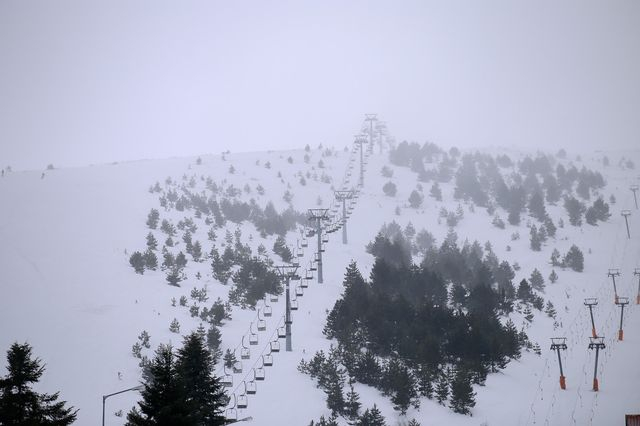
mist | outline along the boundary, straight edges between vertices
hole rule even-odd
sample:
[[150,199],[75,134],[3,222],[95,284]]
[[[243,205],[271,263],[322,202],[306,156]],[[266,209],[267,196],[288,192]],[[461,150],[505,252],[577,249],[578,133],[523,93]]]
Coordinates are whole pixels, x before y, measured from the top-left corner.
[[4,1],[0,5],[0,164],[17,169],[85,165],[95,163],[211,153],[297,148],[319,144],[340,147],[350,144],[364,113],[375,112],[386,118],[396,139],[462,147],[491,146],[593,149],[636,149],[640,133],[640,3],[632,1],[500,2],[278,2],[122,1],[100,2],[65,0],[53,2]]

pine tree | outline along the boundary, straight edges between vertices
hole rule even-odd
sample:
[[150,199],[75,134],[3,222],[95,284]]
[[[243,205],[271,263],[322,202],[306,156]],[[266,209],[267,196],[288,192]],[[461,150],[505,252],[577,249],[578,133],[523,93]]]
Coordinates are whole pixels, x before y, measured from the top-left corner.
[[572,245],[569,250],[564,257],[563,264],[577,272],[582,272],[584,268],[584,257],[581,251],[576,245]]
[[555,270],[553,268],[552,271],[549,276],[549,280],[552,284],[558,281],[558,276]]
[[156,255],[150,248],[145,251],[145,252],[143,256],[144,260],[145,267],[150,270],[156,270],[158,265],[158,260]]
[[28,343],[20,344],[16,342],[10,348],[7,353],[7,375],[0,379],[0,424],[8,426],[47,425],[65,426],[71,424],[76,420],[77,412],[73,407],[65,407],[66,401],[57,401],[60,393],[48,394],[40,394],[31,389],[31,385],[38,382],[45,370],[39,358],[32,359],[32,348]]
[[375,404],[371,409],[364,410],[366,411],[363,414],[358,420],[354,426],[386,426],[386,423],[381,413]]
[[550,259],[552,266],[559,266],[561,265],[560,258],[560,253],[555,247],[551,255],[551,259]]
[[447,399],[449,394],[449,384],[447,376],[442,372],[440,372],[437,382],[436,387],[436,399],[440,404],[444,405],[444,403]]
[[229,349],[228,348],[225,352],[223,359],[224,363],[224,366],[229,369],[233,368],[234,364],[238,361],[237,360],[235,356],[235,353],[233,352]]
[[473,391],[468,373],[462,369],[458,369],[452,382],[451,387],[451,397],[450,406],[454,412],[462,414],[470,414],[470,409],[475,406],[475,394]]
[[141,274],[145,273],[144,272],[145,264],[145,260],[143,254],[138,251],[135,251],[130,257],[129,261],[131,265],[134,269],[136,273]]
[[442,201],[442,192],[438,182],[434,182],[430,190],[430,196],[437,200],[438,201]]
[[417,190],[413,190],[410,195],[408,200],[409,204],[412,208],[416,208],[420,207],[423,201],[423,197]]
[[156,239],[152,232],[149,232],[147,235],[146,240],[148,249],[153,250],[157,250],[157,244],[158,244]]
[[550,317],[554,319],[557,313],[551,301],[548,301],[545,308],[545,313]]
[[215,365],[219,361],[221,354],[220,344],[221,346],[221,333],[216,325],[212,325],[207,332],[206,335],[207,346],[212,355]]
[[180,325],[177,319],[175,318],[174,318],[170,325],[169,330],[174,333],[179,333],[180,329]]
[[530,246],[533,251],[540,251],[541,249],[541,241],[537,229],[535,225],[533,225],[530,230]]
[[531,274],[529,282],[533,288],[540,291],[544,289],[544,279],[542,275],[538,269],[536,268],[535,267]]
[[359,401],[359,396],[354,390],[353,385],[354,384],[350,383],[350,391],[347,393],[344,411],[344,415],[348,420],[353,422],[356,421],[359,416],[359,413],[361,405]]
[[212,355],[205,346],[204,338],[201,333],[194,332],[185,337],[183,347],[177,351],[176,372],[187,402],[188,413],[185,418],[197,425],[225,425],[224,409],[228,400],[219,378],[214,375],[214,361]]
[[159,213],[157,209],[151,209],[150,213],[148,214],[147,223],[146,221],[147,226],[151,229],[156,229],[158,224],[159,218]]
[[148,367],[148,379],[144,384],[142,392],[142,400],[138,402],[139,410],[135,408],[128,413],[126,426],[169,425],[175,424],[188,425],[196,425],[185,421],[187,407],[183,392],[176,376],[174,356],[171,345],[160,345],[156,351],[156,355]]

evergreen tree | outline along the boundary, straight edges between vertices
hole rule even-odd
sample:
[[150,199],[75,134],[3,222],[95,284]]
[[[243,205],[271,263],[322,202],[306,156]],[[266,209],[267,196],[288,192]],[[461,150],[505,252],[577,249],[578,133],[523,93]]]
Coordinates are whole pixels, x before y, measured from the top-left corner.
[[584,268],[584,257],[581,251],[576,245],[572,245],[569,250],[564,257],[563,264],[577,272],[582,272]]
[[159,213],[157,209],[151,209],[151,211],[149,212],[146,224],[151,229],[156,229],[158,224],[159,218]]
[[449,395],[449,384],[447,376],[442,372],[440,372],[437,382],[436,387],[436,399],[440,404],[444,405],[444,403],[447,399]]
[[551,301],[548,301],[545,308],[545,313],[550,317],[554,319],[557,313]]
[[547,213],[545,207],[544,200],[540,192],[536,192],[532,194],[529,200],[528,209],[531,216],[537,219],[542,222],[546,219]]
[[214,361],[212,355],[205,346],[204,337],[201,333],[194,332],[185,337],[183,347],[177,351],[176,372],[187,403],[188,413],[185,418],[194,424],[211,426],[225,424],[224,409],[228,399],[219,378],[214,375]]
[[544,288],[544,279],[542,275],[539,270],[536,268],[532,271],[529,281],[532,287],[537,290],[542,291]]
[[196,425],[190,422],[184,422],[187,414],[187,405],[175,371],[175,362],[172,347],[168,345],[160,345],[156,351],[156,355],[148,367],[148,379],[144,384],[142,392],[142,400],[138,402],[139,410],[135,408],[127,414],[127,426],[168,425]]
[[284,262],[291,262],[293,256],[292,255],[291,251],[287,245],[285,240],[283,236],[278,236],[274,243],[273,250],[275,254],[279,255]]
[[144,260],[145,267],[150,270],[156,270],[158,265],[158,262],[156,254],[150,248],[145,251],[145,252],[143,256]]
[[359,401],[359,395],[355,392],[352,384],[350,382],[350,390],[346,396],[346,401],[344,411],[344,417],[352,422],[356,421],[358,418],[361,405]]
[[141,274],[145,273],[144,272],[145,264],[145,260],[143,254],[138,251],[135,251],[130,257],[129,262],[134,269],[136,273]]
[[356,426],[386,426],[386,423],[381,413],[375,404],[371,409],[367,409],[354,425]]
[[530,246],[533,251],[540,251],[541,249],[541,242],[539,234],[537,229],[535,225],[533,225],[530,230]]
[[177,319],[175,318],[174,318],[170,325],[169,330],[174,333],[179,333],[180,327],[180,325]]
[[234,364],[238,361],[237,360],[235,356],[235,353],[233,352],[229,349],[228,348],[225,352],[223,359],[224,361],[224,366],[229,369],[233,368]]
[[552,271],[549,276],[549,280],[552,284],[556,282],[558,280],[558,276],[555,270],[553,268]]
[[516,297],[522,301],[527,302],[531,300],[533,295],[531,287],[525,278],[520,283],[516,293]]
[[544,227],[546,230],[548,236],[552,238],[555,237],[557,229],[551,218],[547,215],[545,218],[544,223]]
[[468,373],[462,369],[458,369],[455,375],[455,377],[451,384],[451,395],[450,406],[454,412],[462,414],[470,414],[470,409],[475,406],[475,394],[473,391]]
[[395,184],[393,182],[389,181],[383,185],[383,190],[384,194],[388,196],[393,197],[395,196],[397,192],[397,188]]
[[434,182],[430,190],[430,196],[437,200],[438,201],[442,201],[442,192],[438,182]]
[[582,223],[582,216],[586,209],[583,203],[571,196],[565,197],[564,206],[569,216],[569,220],[571,225],[576,226],[580,226]]
[[410,205],[412,208],[416,208],[420,207],[423,201],[423,197],[417,190],[413,190],[408,200]]
[[560,258],[560,253],[555,247],[551,255],[551,265],[554,266],[559,266],[561,265]]
[[147,245],[148,249],[152,250],[156,250],[157,248],[157,241],[152,232],[149,232],[146,237]]
[[213,358],[214,364],[218,364],[217,363],[221,355],[221,351],[220,347],[221,343],[221,333],[216,325],[212,325],[207,332],[206,335],[207,346]]
[[39,358],[32,359],[32,348],[28,343],[20,344],[16,342],[10,348],[7,353],[7,375],[0,379],[0,424],[7,426],[53,425],[58,426],[70,425],[76,420],[77,412],[73,407],[65,407],[66,401],[58,401],[59,393],[49,394],[39,394],[30,387],[39,381],[45,370]]

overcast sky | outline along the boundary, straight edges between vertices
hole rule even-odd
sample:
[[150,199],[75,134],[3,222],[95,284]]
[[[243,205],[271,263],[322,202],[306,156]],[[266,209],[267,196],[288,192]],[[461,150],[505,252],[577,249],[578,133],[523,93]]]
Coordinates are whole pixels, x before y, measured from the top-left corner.
[[543,147],[640,148],[640,1],[413,1],[206,1],[60,0],[54,1],[0,0],[0,164],[21,168],[43,168],[49,163],[62,166],[181,155],[303,147],[305,143],[345,146],[358,131],[364,112],[378,112],[398,140],[430,141],[463,147],[490,145]]

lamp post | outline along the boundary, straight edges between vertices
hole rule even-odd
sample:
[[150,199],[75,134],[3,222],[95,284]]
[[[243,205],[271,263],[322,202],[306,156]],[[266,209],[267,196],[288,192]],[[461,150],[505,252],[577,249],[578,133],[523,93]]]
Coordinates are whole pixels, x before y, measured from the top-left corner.
[[130,391],[138,391],[143,389],[144,387],[143,385],[140,385],[133,387],[116,392],[102,396],[102,426],[106,425],[105,424],[105,405],[106,399],[112,396],[116,395]]

